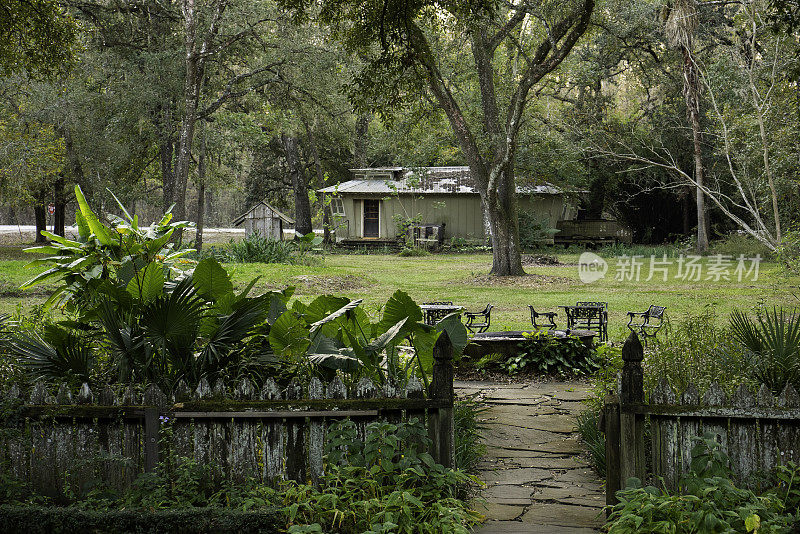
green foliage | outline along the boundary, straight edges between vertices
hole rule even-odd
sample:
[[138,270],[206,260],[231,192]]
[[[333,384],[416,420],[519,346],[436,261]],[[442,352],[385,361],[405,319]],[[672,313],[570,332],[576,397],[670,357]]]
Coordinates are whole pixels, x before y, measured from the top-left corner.
[[709,251],[712,254],[720,254],[737,258],[742,255],[746,258],[752,258],[758,256],[762,258],[770,258],[772,255],[772,251],[762,243],[749,236],[738,233],[732,233],[723,239],[715,242],[711,243]]
[[652,350],[647,351],[644,362],[645,374],[645,391],[651,391],[660,379],[665,378],[678,395],[682,393],[690,384],[694,384],[701,392],[705,391],[713,381],[718,381],[723,389],[730,394],[741,384],[751,384],[751,359],[745,350],[733,337],[728,327],[718,324],[713,307],[708,307],[700,313],[687,315],[677,320],[674,319],[667,323],[653,343]]
[[[9,351],[23,362],[34,376],[74,382],[89,382],[97,375],[113,371],[121,381],[155,381],[168,391],[181,379],[193,386],[205,377],[212,381],[224,374],[251,373],[268,363],[269,350],[257,342],[268,336],[270,326],[285,309],[291,290],[253,297],[247,296],[255,281],[242,291],[236,293],[229,273],[213,258],[202,259],[192,271],[176,269],[186,250],[173,252],[169,240],[175,230],[185,227],[188,223],[172,223],[169,213],[152,226],[144,228],[120,206],[126,219],[115,218],[112,227],[105,226],[90,209],[79,189],[75,188],[81,211],[77,214],[81,241],[70,241],[53,235],[54,245],[33,249],[53,255],[40,262],[56,265],[27,284],[39,283],[51,276],[59,277],[61,284],[52,298],[59,294],[66,308],[74,312],[76,319],[46,326],[41,333],[21,330],[8,344]],[[108,360],[110,355],[110,369],[96,369],[98,363]]]
[[737,488],[732,482],[727,458],[712,434],[706,434],[703,438],[695,437],[690,472],[681,479],[678,492],[671,494],[652,486],[642,487],[638,479],[629,479],[627,488],[616,493],[620,503],[614,507],[607,524],[608,534],[643,533],[746,533],[753,532],[768,533],[789,532],[793,518],[785,503],[772,492],[759,496],[748,490]]
[[67,13],[59,3],[49,0],[22,1],[18,0],[5,0],[3,6],[3,16],[0,20],[0,73],[4,76],[14,73],[26,72],[34,75],[38,74],[53,75],[64,70],[73,60],[77,49],[78,25],[74,18]]
[[449,469],[437,464],[425,450],[429,444],[424,426],[413,420],[407,423],[376,422],[368,424],[364,439],[359,438],[356,423],[345,421],[331,428],[326,448],[327,470],[320,488],[301,484],[291,484],[285,488],[284,500],[290,524],[311,527],[318,524],[320,530],[295,530],[295,532],[333,531],[350,534],[367,532],[430,533],[449,532],[466,534],[470,525],[478,521],[479,515],[468,508],[457,496],[467,485],[477,483],[474,478],[458,470]]
[[351,301],[345,298],[326,295],[317,298],[308,305],[295,301],[291,309],[282,313],[273,324],[269,341],[276,354],[294,361],[307,361],[312,364],[314,372],[330,379],[337,370],[346,370],[353,380],[365,375],[383,384],[389,378],[402,385],[414,373],[420,375],[426,384],[433,365],[433,346],[441,331],[448,331],[456,353],[460,354],[468,341],[465,328],[459,321],[443,320],[435,328],[422,323],[422,310],[405,292],[397,290],[385,304],[382,319],[374,324],[360,306],[361,300]]
[[730,318],[730,329],[735,339],[745,347],[751,354],[753,378],[759,383],[765,384],[776,394],[780,393],[788,383],[796,388],[800,387],[800,316],[794,310],[789,313],[782,308],[774,307],[770,310],[760,310],[755,320],[745,313],[738,310],[734,311]]
[[548,243],[552,243],[553,236],[560,231],[551,227],[549,218],[546,216],[538,216],[529,211],[521,210],[519,213],[519,231],[520,245],[523,250],[530,250],[538,248]]
[[430,252],[424,248],[415,246],[405,246],[398,254],[398,256],[405,257],[422,257],[430,255]]
[[281,241],[268,238],[255,231],[254,233],[240,241],[231,241],[229,250],[221,255],[225,261],[237,263],[280,263],[289,264],[302,263],[302,258],[298,253],[298,246],[292,241]]
[[273,509],[250,511],[222,508],[198,508],[179,510],[99,510],[70,507],[0,505],[0,522],[8,532],[24,532],[32,534],[71,534],[77,532],[102,532],[108,534],[128,534],[132,532],[146,532],[152,534],[168,534],[178,532],[186,534],[256,534],[280,532],[281,514]]
[[576,427],[581,439],[588,448],[591,456],[591,464],[601,477],[605,477],[606,471],[606,464],[605,435],[600,429],[599,423],[600,419],[600,412],[591,409],[587,409],[576,416]]
[[469,473],[475,472],[486,451],[486,446],[482,442],[481,432],[483,428],[480,424],[478,419],[488,408],[475,399],[477,394],[464,398],[456,399],[454,411],[455,461],[455,467]]
[[[154,472],[140,475],[129,490],[117,494],[99,486],[92,489],[71,506],[62,508],[7,506],[8,502],[32,502],[32,497],[13,479],[0,479],[0,517],[21,532],[72,532],[92,528],[102,518],[113,523],[96,528],[105,532],[132,532],[144,528],[149,532],[228,532],[237,519],[240,532],[333,532],[346,534],[367,532],[428,533],[452,532],[465,534],[481,518],[458,497],[468,487],[478,483],[475,478],[459,470],[446,468],[436,463],[426,451],[430,445],[424,425],[414,420],[404,423],[372,422],[361,437],[354,421],[343,421],[330,427],[325,452],[325,474],[318,486],[288,481],[276,490],[252,480],[237,484],[213,482],[212,467],[187,458],[161,463]],[[21,512],[29,509],[37,524],[28,525]]]
[[145,291],[139,298],[152,296],[155,284],[160,280],[179,274],[192,263],[182,258],[192,250],[176,250],[170,240],[174,232],[193,225],[187,221],[173,222],[169,212],[151,226],[140,227],[137,216],[131,217],[120,202],[119,206],[125,218],[111,216],[111,226],[102,223],[87,203],[79,186],[75,186],[75,194],[80,208],[76,215],[79,236],[77,242],[46,232],[42,234],[53,242],[48,245],[29,248],[26,252],[46,254],[47,258],[31,261],[29,267],[51,266],[24,284],[23,290],[54,278],[60,284],[47,302],[46,307],[57,302],[67,310],[91,317],[97,310],[104,297],[117,298],[120,289],[135,293]]
[[500,363],[500,368],[511,374],[525,373],[533,373],[556,374],[563,376],[570,375],[588,375],[596,371],[600,366],[594,357],[594,350],[589,348],[576,336],[568,336],[564,339],[558,338],[543,330],[524,334],[526,340],[518,353],[508,357],[505,361]]

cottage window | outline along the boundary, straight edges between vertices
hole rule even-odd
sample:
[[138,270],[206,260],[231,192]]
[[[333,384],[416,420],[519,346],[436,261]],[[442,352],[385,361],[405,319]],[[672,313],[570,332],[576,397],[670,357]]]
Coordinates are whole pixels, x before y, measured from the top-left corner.
[[345,212],[342,197],[333,197],[331,203],[331,210],[333,215],[340,216],[345,216]]

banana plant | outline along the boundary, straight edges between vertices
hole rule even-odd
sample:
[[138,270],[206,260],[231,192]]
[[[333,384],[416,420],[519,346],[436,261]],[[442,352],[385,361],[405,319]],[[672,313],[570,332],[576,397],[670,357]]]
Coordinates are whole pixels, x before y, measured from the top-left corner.
[[170,210],[158,221],[148,226],[140,226],[137,215],[131,216],[119,200],[112,194],[124,217],[109,216],[110,224],[103,223],[90,207],[80,187],[76,185],[75,193],[79,208],[75,215],[79,234],[76,241],[44,231],[42,233],[51,243],[47,245],[27,248],[26,252],[44,254],[48,256],[30,262],[27,267],[49,267],[20,286],[26,289],[56,278],[60,284],[45,304],[46,308],[56,305],[81,314],[94,314],[110,286],[127,288],[133,284],[133,289],[148,291],[153,296],[163,275],[165,280],[180,275],[180,271],[194,263],[184,258],[192,249],[177,250],[170,240],[175,230],[193,226],[189,221],[173,221]]

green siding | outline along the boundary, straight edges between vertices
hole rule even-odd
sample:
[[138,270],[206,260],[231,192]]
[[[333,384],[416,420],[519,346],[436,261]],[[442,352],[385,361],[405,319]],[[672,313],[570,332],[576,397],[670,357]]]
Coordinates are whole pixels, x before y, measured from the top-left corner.
[[[458,237],[483,239],[484,235],[483,214],[479,195],[466,195],[428,194],[420,198],[409,196],[382,198],[380,204],[380,239],[397,237],[397,225],[394,217],[399,214],[403,217],[414,217],[420,213],[422,224],[445,224],[445,238]],[[563,209],[563,197],[559,195],[544,195],[534,196],[527,195],[518,197],[519,210],[534,211],[540,217],[547,217],[552,227],[556,226]],[[350,224],[343,223],[338,238],[361,238],[363,219],[362,210],[364,198],[377,198],[364,195],[350,195],[342,194],[346,217]]]

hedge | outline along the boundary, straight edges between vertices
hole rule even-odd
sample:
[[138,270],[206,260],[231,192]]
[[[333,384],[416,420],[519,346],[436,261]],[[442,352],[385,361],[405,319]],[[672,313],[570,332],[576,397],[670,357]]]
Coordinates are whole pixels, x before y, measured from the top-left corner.
[[285,531],[285,520],[280,512],[273,510],[245,511],[219,508],[196,508],[176,510],[146,511],[118,510],[88,510],[71,507],[63,507],[0,505],[0,524],[3,532],[24,532],[30,534],[72,534],[78,532],[112,534],[158,534],[163,533],[194,534],[229,533],[233,534],[262,533],[267,534]]

